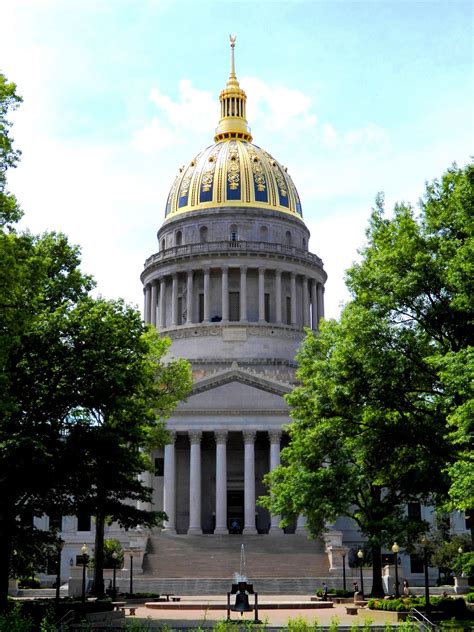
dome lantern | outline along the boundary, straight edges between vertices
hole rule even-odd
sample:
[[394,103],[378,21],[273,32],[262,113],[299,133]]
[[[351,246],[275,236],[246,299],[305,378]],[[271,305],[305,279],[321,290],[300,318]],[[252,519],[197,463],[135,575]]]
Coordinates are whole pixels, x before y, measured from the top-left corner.
[[216,142],[227,139],[236,138],[251,142],[252,138],[246,118],[246,93],[240,86],[235,73],[235,60],[234,55],[236,36],[230,35],[231,59],[230,75],[225,88],[220,92],[221,116],[216,132],[214,140]]

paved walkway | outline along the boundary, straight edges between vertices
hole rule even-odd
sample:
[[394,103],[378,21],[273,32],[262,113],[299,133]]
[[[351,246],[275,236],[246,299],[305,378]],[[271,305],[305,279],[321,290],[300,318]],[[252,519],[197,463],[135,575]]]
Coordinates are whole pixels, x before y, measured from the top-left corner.
[[[271,627],[286,626],[289,619],[301,618],[310,624],[329,625],[335,618],[342,625],[365,624],[368,620],[375,624],[395,623],[396,619],[395,613],[369,610],[359,608],[358,615],[347,615],[346,606],[351,604],[333,604],[332,608],[322,608],[314,609],[308,608],[309,597],[292,595],[264,596],[260,597],[262,605],[259,609],[259,619]],[[165,603],[154,604],[159,607],[148,608],[144,606],[137,607],[135,616],[126,616],[127,621],[139,619],[171,626],[185,628],[194,628],[226,619],[226,609],[209,609],[221,602],[223,607],[226,602],[225,597],[221,598],[214,596],[200,596],[198,597],[182,597],[180,604],[180,609],[168,609]],[[299,602],[303,602],[301,608],[265,608],[265,604],[273,602],[284,606],[284,602],[295,605]],[[231,616],[234,621],[252,621],[254,616],[254,612],[244,613],[243,617],[232,611]],[[249,597],[252,605],[254,597]]]

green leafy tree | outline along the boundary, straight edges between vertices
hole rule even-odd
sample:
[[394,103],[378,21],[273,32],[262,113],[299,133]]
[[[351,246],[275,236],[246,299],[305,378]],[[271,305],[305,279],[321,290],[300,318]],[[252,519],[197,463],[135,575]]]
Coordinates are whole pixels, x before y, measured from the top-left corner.
[[5,606],[10,572],[19,564],[12,563],[12,551],[17,550],[18,560],[24,556],[24,525],[31,525],[32,518],[43,514],[72,513],[80,507],[88,507],[98,520],[97,568],[101,568],[103,523],[107,516],[128,527],[154,521],[158,518],[151,512],[141,512],[128,501],[150,499],[150,491],[138,479],[138,475],[148,464],[142,451],[166,441],[163,419],[191,385],[188,365],[181,361],[163,362],[169,343],[143,324],[138,313],[120,301],[93,299],[89,294],[94,285],[92,279],[80,271],[80,252],[64,235],[51,233],[39,236],[16,232],[14,224],[21,213],[13,197],[5,192],[6,172],[18,159],[9,136],[8,111],[19,102],[14,86],[1,77],[0,94],[0,333],[0,609]]
[[271,493],[265,501],[274,513],[286,515],[286,520],[301,513],[306,514],[312,534],[322,533],[325,523],[340,515],[351,516],[372,546],[374,595],[381,594],[380,549],[395,539],[402,544],[412,542],[427,525],[406,519],[404,504],[415,499],[441,503],[449,490],[456,507],[472,507],[472,425],[472,360],[473,242],[472,235],[474,167],[470,164],[463,170],[453,166],[441,180],[427,186],[419,218],[408,205],[396,205],[392,220],[384,217],[383,196],[378,196],[367,233],[368,244],[362,251],[362,260],[348,271],[347,282],[354,299],[343,311],[340,322],[324,322],[319,336],[309,332],[298,357],[300,386],[288,397],[294,422],[289,426],[290,446],[282,452],[283,465],[268,477]]

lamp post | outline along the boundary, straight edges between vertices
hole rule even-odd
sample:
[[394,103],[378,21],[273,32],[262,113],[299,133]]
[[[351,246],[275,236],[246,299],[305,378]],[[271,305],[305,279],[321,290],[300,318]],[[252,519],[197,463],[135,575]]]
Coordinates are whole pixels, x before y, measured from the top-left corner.
[[85,601],[86,587],[86,569],[88,561],[88,548],[86,544],[82,544],[84,545],[81,547],[82,559],[83,570],[82,575],[82,602],[84,603]]
[[421,544],[423,548],[424,554],[424,565],[425,587],[425,603],[426,615],[429,616],[430,612],[430,598],[429,589],[428,566],[428,546],[429,542],[425,535],[421,540]]
[[64,546],[64,542],[60,537],[57,543],[57,566],[56,589],[56,594],[55,598],[56,600],[56,604],[58,604],[60,599],[60,594],[61,572],[61,558],[62,550]]
[[399,599],[400,595],[399,589],[398,570],[398,554],[400,549],[398,544],[395,541],[392,547],[392,551],[394,555],[395,575],[395,598]]
[[461,546],[459,546],[458,551],[459,556],[458,565],[458,576],[462,576],[462,561],[463,547]]
[[130,557],[130,590],[129,588],[130,595],[133,595],[133,555],[131,552]]
[[116,566],[118,555],[116,551],[113,551],[112,555],[113,563],[113,578],[112,595],[113,601],[116,601]]
[[346,567],[345,562],[346,558],[346,554],[342,554],[343,573],[343,589],[345,592],[346,588]]
[[358,549],[357,556],[360,562],[360,574],[361,592],[361,596],[363,600],[364,598],[364,594],[363,573],[362,567],[363,563],[363,560],[364,554],[362,549]]

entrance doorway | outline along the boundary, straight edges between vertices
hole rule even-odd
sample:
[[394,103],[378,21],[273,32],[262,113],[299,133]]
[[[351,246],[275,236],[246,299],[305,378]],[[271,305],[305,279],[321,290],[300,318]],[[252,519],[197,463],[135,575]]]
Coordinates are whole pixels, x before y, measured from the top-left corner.
[[229,490],[227,496],[227,505],[228,515],[227,515],[229,534],[240,534],[243,532],[244,522],[244,490]]

